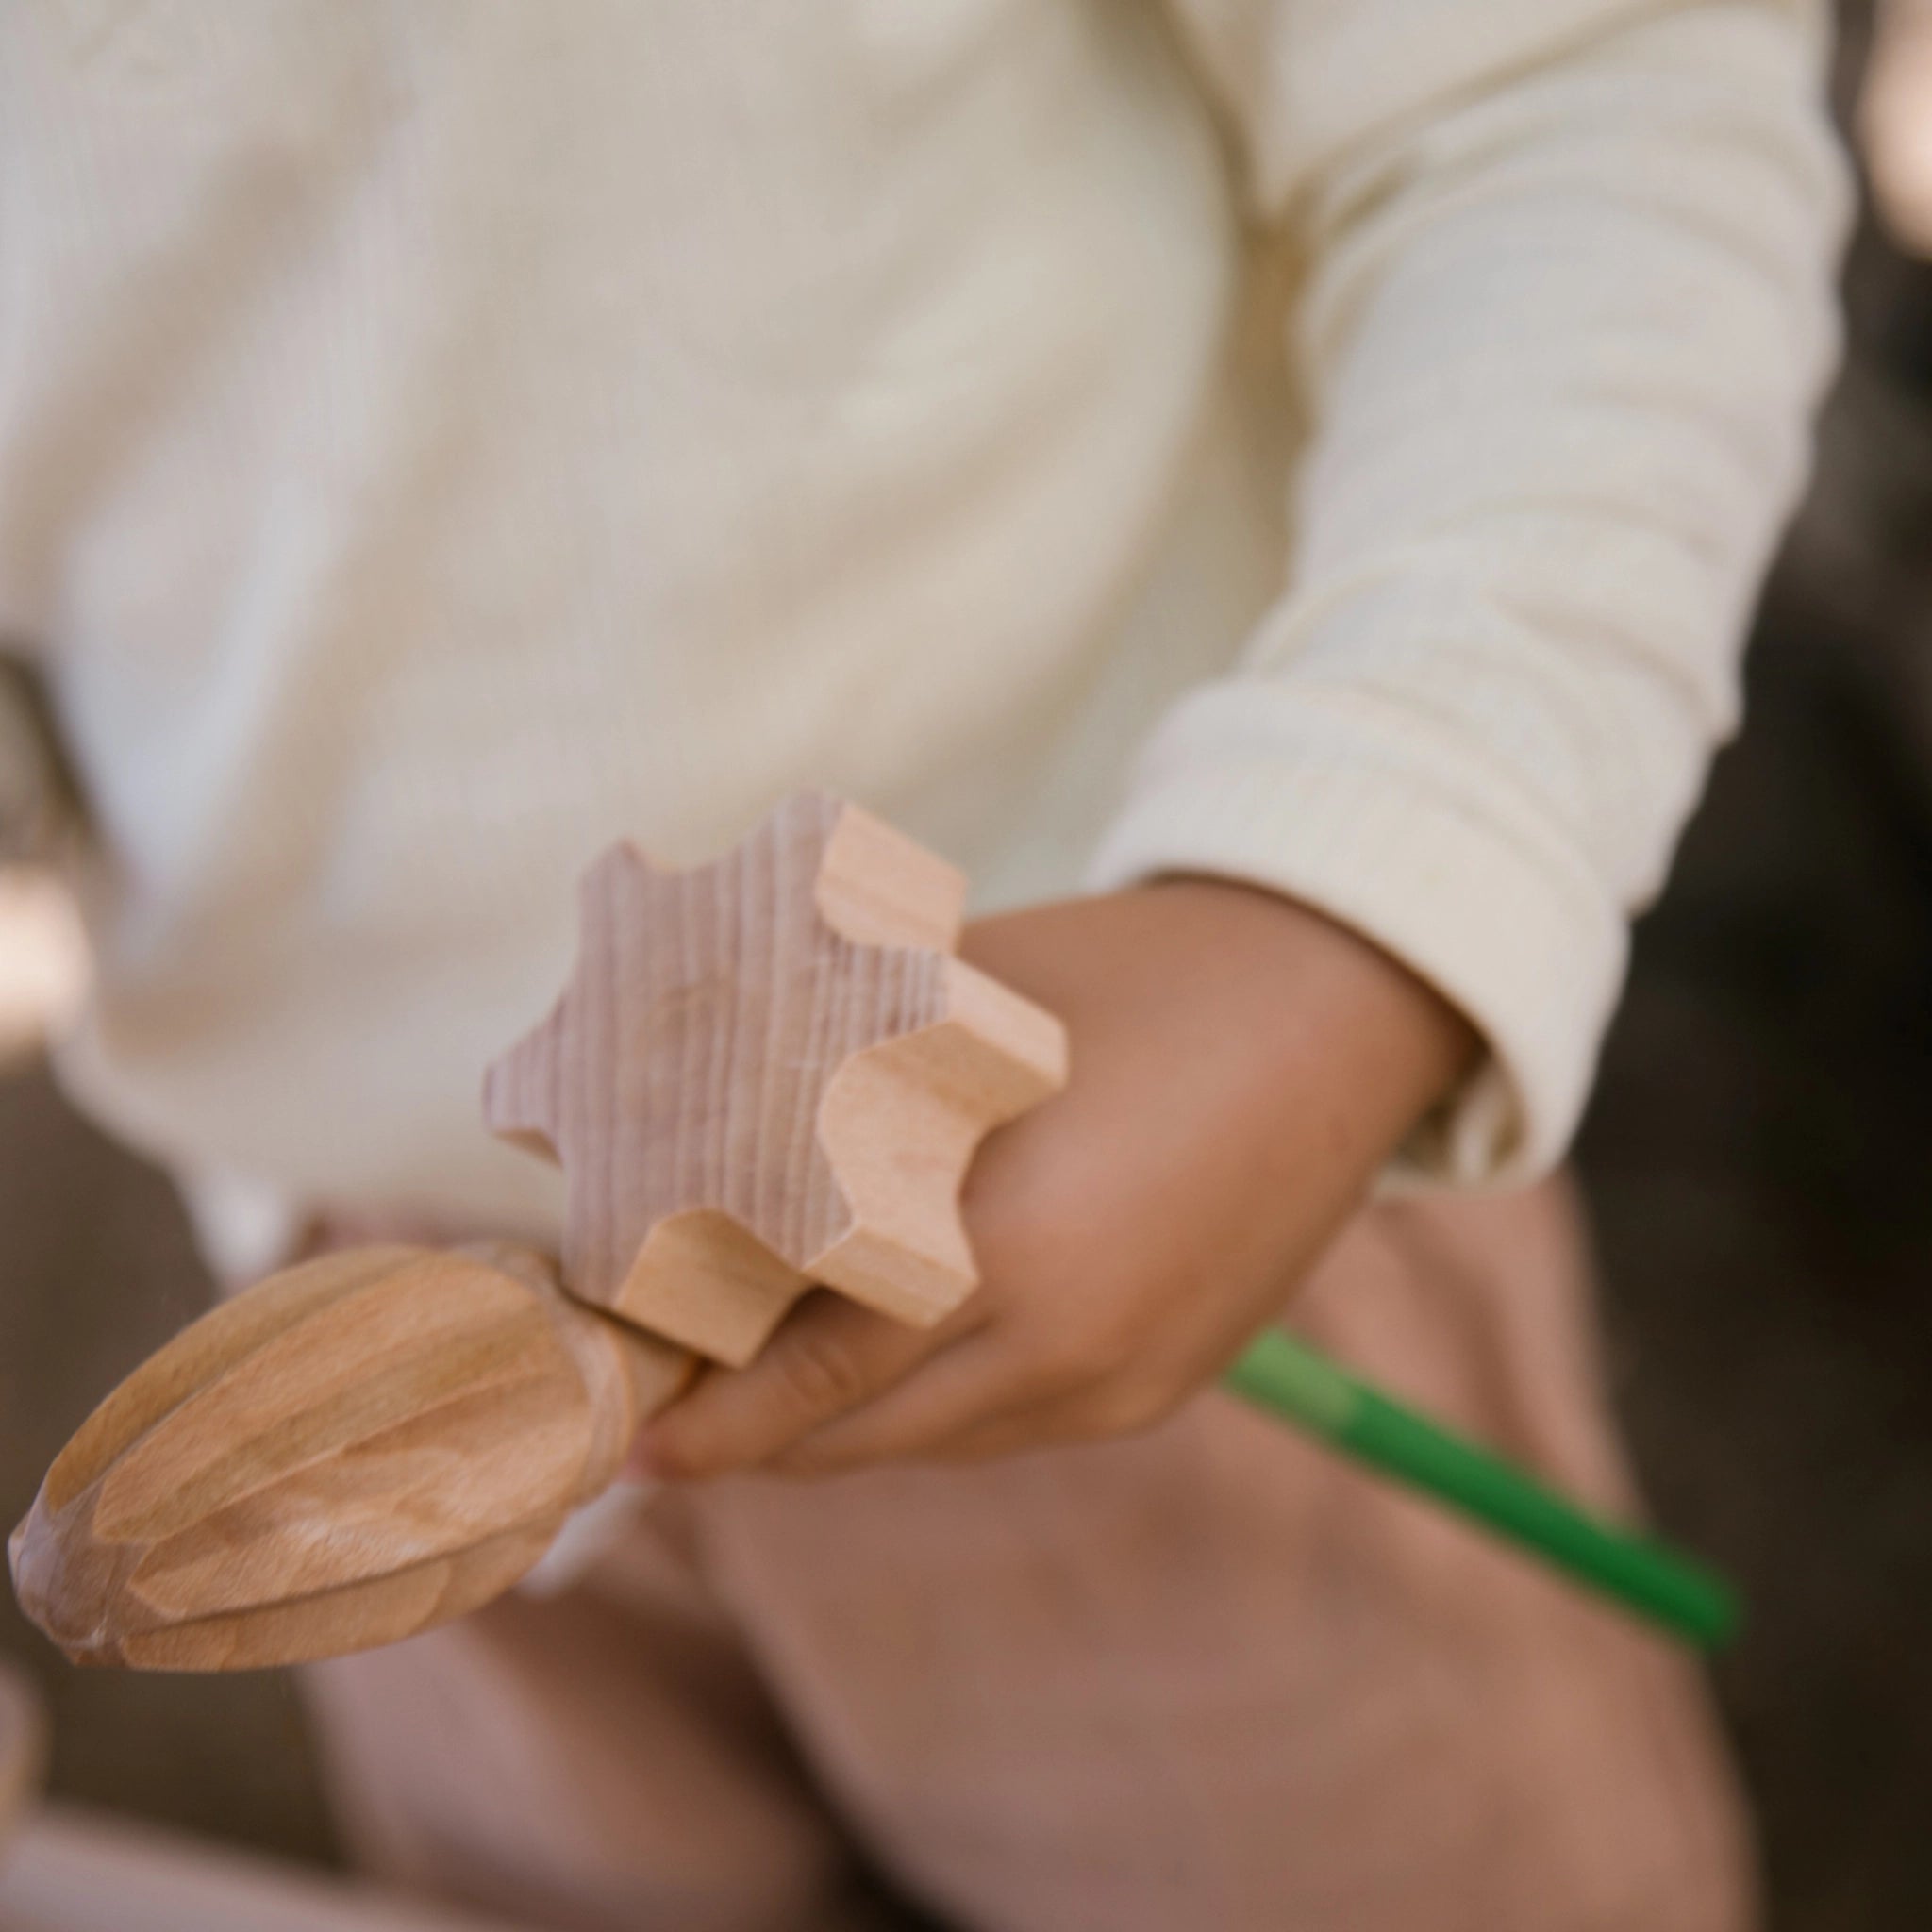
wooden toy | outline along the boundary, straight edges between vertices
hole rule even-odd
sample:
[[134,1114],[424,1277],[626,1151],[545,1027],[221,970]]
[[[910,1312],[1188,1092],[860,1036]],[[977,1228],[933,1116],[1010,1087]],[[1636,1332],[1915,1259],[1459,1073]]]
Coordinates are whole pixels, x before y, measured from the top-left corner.
[[57,1458],[8,1551],[25,1610],[75,1661],[186,1670],[246,1668],[333,1655],[393,1641],[478,1607],[531,1568],[571,1512],[611,1482],[637,1426],[681,1390],[700,1361],[747,1362],[801,1293],[822,1283],[904,1322],[936,1323],[971,1291],[975,1277],[957,1203],[967,1164],[982,1137],[1063,1085],[1066,1045],[1058,1023],[954,957],[965,891],[958,872],[852,806],[807,794],[783,802],[735,853],[689,874],[660,870],[626,844],[609,850],[584,880],[577,969],[553,1012],[488,1072],[484,1113],[492,1129],[563,1164],[568,1190],[562,1263],[506,1243],[445,1252],[398,1247],[348,1250],[279,1273],[195,1323],[114,1391]]
[[[808,1287],[822,1283],[908,1323],[936,1322],[973,1287],[972,1260],[956,1209],[959,1185],[979,1139],[1064,1081],[1066,1050],[1058,1024],[954,958],[964,884],[951,868],[855,808],[811,794],[786,801],[735,854],[688,874],[660,870],[626,845],[609,851],[584,881],[581,957],[556,1009],[488,1072],[484,1112],[494,1130],[565,1167],[568,1199],[561,1265],[518,1246],[360,1249],[283,1272],[190,1328],[114,1391],[58,1457],[9,1547],[17,1592],[29,1614],[77,1661],[207,1670],[291,1661],[389,1642],[480,1605],[531,1569],[574,1510],[608,1487],[639,1424],[675,1396],[702,1361],[742,1365]],[[1280,1330],[1261,1334],[1229,1376],[1233,1390],[1349,1457],[1458,1512],[1689,1643],[1713,1646],[1735,1625],[1736,1597],[1721,1577],[1636,1531],[1593,1518],[1504,1460],[1395,1403]]]

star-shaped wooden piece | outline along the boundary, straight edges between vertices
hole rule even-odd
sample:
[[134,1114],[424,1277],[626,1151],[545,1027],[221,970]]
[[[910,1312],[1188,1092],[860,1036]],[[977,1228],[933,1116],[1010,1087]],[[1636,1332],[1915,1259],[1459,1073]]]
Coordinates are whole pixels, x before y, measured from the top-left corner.
[[965,891],[959,873],[865,812],[819,793],[788,797],[726,858],[685,873],[661,869],[627,843],[611,846],[582,882],[579,953],[573,978],[550,1016],[489,1070],[484,1112],[493,1131],[561,1162],[569,1185],[562,1276],[573,1294],[718,1360],[747,1362],[801,1291],[823,1283],[899,1320],[929,1325],[959,1303],[976,1280],[957,1202],[967,1166],[982,1137],[1064,1085],[1067,1049],[1058,1022],[954,957]]

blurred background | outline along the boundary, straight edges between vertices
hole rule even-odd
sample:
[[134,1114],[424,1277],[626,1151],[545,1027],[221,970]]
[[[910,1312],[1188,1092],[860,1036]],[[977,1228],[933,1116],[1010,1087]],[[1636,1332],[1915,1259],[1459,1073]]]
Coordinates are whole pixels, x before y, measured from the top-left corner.
[[[1844,8],[1837,96],[1866,169],[1867,207],[1846,271],[1850,357],[1823,418],[1817,477],[1765,594],[1750,661],[1748,729],[1721,763],[1664,900],[1647,918],[1579,1157],[1596,1219],[1619,1401],[1659,1520],[1742,1580],[1754,1609],[1746,1636],[1717,1666],[1724,1707],[1757,1804],[1777,1932],[1883,1932],[1932,1924],[1932,1650],[1922,1634],[1932,1605],[1932,0]],[[108,1387],[205,1305],[208,1291],[168,1184],[75,1119],[48,1081],[40,1043],[77,997],[84,963],[70,911],[48,879],[18,865],[0,876],[0,1518],[16,1521],[69,1430]],[[0,1647],[42,1685],[54,1715],[53,1790],[311,1861],[335,1857],[292,1690],[276,1674],[197,1679],[71,1672],[3,1600]]]

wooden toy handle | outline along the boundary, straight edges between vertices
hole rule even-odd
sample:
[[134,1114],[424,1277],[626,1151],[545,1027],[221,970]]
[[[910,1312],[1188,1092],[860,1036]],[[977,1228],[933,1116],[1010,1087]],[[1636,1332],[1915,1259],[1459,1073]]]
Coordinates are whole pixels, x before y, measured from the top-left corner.
[[564,1501],[572,1507],[594,1498],[614,1479],[640,1427],[685,1390],[703,1364],[696,1353],[581,1305],[562,1289],[554,1261],[527,1247],[505,1242],[470,1244],[452,1253],[521,1280],[541,1300],[555,1337],[573,1359],[589,1407],[591,1434],[575,1489]]

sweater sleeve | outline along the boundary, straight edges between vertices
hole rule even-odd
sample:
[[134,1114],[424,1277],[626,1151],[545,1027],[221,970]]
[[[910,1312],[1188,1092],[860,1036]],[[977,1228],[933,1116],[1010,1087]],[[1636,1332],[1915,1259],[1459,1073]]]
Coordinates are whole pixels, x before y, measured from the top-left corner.
[[1258,217],[1290,232],[1307,264],[1287,345],[1311,425],[1293,490],[1290,583],[1232,675],[1187,695],[1155,733],[1092,869],[1098,888],[1180,869],[1258,882],[1314,906],[1382,944],[1468,1013],[1489,1044],[1484,1063],[1404,1155],[1409,1176],[1459,1183],[1524,1178],[1558,1158],[1576,1123],[1624,966],[1627,918],[1657,891],[1712,753],[1737,718],[1736,660],[1758,579],[1807,465],[1809,412],[1837,351],[1833,274],[1846,195],[1822,100],[1822,32],[1800,4],[1612,5],[1604,0],[1321,0],[1268,6],[1196,0],[1181,24],[1241,133]]

